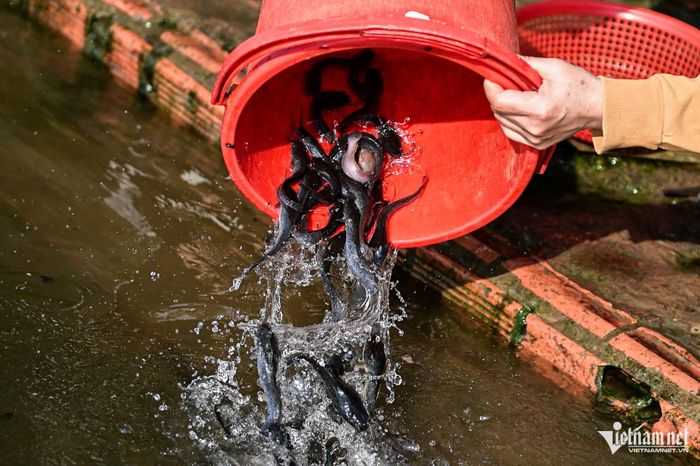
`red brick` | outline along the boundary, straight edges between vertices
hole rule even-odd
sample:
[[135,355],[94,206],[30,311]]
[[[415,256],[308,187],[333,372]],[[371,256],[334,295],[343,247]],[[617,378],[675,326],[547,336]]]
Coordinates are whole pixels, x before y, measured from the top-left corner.
[[35,0],[28,0],[28,6],[31,16],[41,23],[53,30],[63,35],[73,43],[77,48],[83,48],[85,41],[85,32],[87,19],[92,12],[81,0],[51,0],[47,2],[43,2]]
[[106,59],[106,63],[115,77],[124,82],[131,87],[136,89],[138,85],[140,61],[141,55],[150,51],[151,46],[138,35],[118,24],[113,24],[111,28],[112,36],[112,51]]
[[110,5],[135,19],[147,20],[153,18],[153,12],[148,7],[144,1],[140,0],[102,0],[103,3]]
[[161,40],[170,46],[178,52],[200,66],[205,70],[213,74],[216,74],[227,55],[216,43],[203,33],[196,31],[189,35],[184,35],[174,31],[166,31],[161,36]]

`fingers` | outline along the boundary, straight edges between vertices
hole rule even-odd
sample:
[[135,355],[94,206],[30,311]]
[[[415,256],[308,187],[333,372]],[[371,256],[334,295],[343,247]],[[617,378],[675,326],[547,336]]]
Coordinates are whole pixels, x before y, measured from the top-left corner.
[[484,91],[487,99],[493,107],[493,102],[497,101],[499,95],[505,90],[499,85],[491,81],[485,79],[483,83]]
[[522,136],[522,134],[509,128],[502,127],[501,127],[506,137],[512,141],[526,145],[540,150],[545,149],[551,146],[557,142],[553,140],[542,141],[536,142]]
[[494,117],[500,122],[508,122],[512,125],[518,128],[533,140],[542,140],[546,138],[553,129],[559,129],[563,126],[556,121],[543,121],[538,116],[528,115],[523,116],[519,115],[500,113],[494,113]]
[[532,57],[520,57],[541,75],[543,82],[538,91],[524,91],[506,90],[497,84],[488,81],[484,81],[484,91],[496,119],[509,139],[538,148],[544,148],[569,137],[581,128],[599,128],[602,124],[602,86],[600,80],[585,70],[557,59]]
[[506,91],[498,84],[484,79],[483,85],[486,96],[490,103],[495,118],[500,125],[505,135],[513,141],[533,146],[536,142],[531,139],[529,134],[521,128],[514,122],[510,121],[506,115],[513,114],[510,112],[506,112],[504,107],[501,103],[502,96]]
[[511,140],[531,146],[540,149],[542,149],[550,146],[556,142],[551,134],[539,135],[533,134],[516,121],[512,121],[497,114],[496,119],[504,133]]
[[527,115],[531,114],[531,110],[537,96],[537,92],[509,90],[505,90],[499,85],[485,79],[484,84],[484,89],[486,96],[490,103],[494,113],[504,113],[516,115]]
[[533,146],[533,142],[523,136],[514,125],[512,125],[508,122],[503,122],[499,121],[499,123],[503,132],[507,138],[513,141],[531,146]]
[[534,147],[534,144],[521,136],[520,134],[508,128],[502,127],[502,129],[505,135],[509,140],[529,146]]
[[543,80],[549,79],[551,77],[555,77],[560,73],[562,66],[571,66],[563,60],[552,58],[548,58],[525,56],[518,56],[529,65],[538,72]]

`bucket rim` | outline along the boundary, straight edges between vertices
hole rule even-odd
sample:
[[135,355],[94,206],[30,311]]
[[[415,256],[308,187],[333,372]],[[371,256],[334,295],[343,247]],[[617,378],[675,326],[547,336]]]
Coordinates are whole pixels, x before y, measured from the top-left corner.
[[405,43],[426,48],[426,52],[439,51],[450,54],[460,59],[491,64],[498,71],[488,78],[506,89],[537,90],[542,81],[538,73],[514,52],[474,31],[449,25],[444,23],[398,16],[386,17],[383,24],[380,17],[362,17],[330,19],[322,22],[316,21],[300,23],[290,28],[275,28],[260,32],[238,45],[226,58],[220,68],[212,93],[211,104],[216,105],[225,105],[228,96],[236,86],[235,79],[246,67],[253,66],[289,49],[312,45],[321,48],[332,48],[337,43],[355,39],[365,43],[373,39],[383,39],[389,44]]

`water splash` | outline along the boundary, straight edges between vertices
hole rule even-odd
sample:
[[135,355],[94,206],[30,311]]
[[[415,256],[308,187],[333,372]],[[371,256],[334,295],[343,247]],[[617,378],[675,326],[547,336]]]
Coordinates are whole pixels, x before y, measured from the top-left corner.
[[[286,289],[296,289],[302,296],[313,293],[319,277],[320,265],[316,246],[306,246],[292,239],[281,252],[267,261],[256,271],[264,302],[257,318],[231,321],[226,325],[214,318],[208,330],[236,341],[227,351],[228,359],[217,359],[215,374],[197,378],[185,388],[183,405],[191,414],[190,438],[217,464],[270,464],[276,461],[291,464],[323,464],[329,456],[349,464],[369,464],[394,463],[401,455],[376,440],[385,437],[384,412],[395,397],[395,387],[403,381],[398,374],[399,364],[388,358],[386,374],[375,377],[381,381],[380,397],[385,397],[366,432],[358,432],[334,412],[318,374],[306,364],[287,364],[291,355],[302,353],[317,359],[321,365],[327,355],[350,350],[354,353],[354,368],[343,375],[343,380],[361,394],[369,377],[360,362],[363,347],[372,337],[372,329],[379,330],[379,335],[373,335],[389,344],[391,330],[399,333],[397,325],[405,316],[403,305],[392,313],[389,305],[392,293],[399,296],[390,278],[396,259],[396,252],[390,254],[385,266],[378,271],[379,291],[367,309],[353,309],[352,299],[353,279],[342,257],[333,264],[335,281],[344,305],[350,310],[345,318],[335,323],[326,318],[305,326],[294,325],[284,313],[283,296]],[[283,424],[289,436],[290,449],[284,449],[260,434],[260,426],[265,416],[266,408],[262,393],[257,386],[246,385],[238,373],[251,367],[256,355],[253,345],[255,331],[262,322],[267,322],[278,337],[281,356],[277,377],[283,401]],[[329,304],[322,309],[308,309],[319,316],[331,313]],[[205,326],[202,322],[195,330],[199,334]],[[241,278],[234,280],[234,286],[242,283]]]

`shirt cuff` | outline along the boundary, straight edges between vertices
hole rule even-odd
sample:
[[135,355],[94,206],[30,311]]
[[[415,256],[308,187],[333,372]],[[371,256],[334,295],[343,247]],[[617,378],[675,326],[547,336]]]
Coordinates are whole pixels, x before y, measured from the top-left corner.
[[626,147],[644,147],[656,150],[662,141],[663,129],[663,96],[660,82],[654,77],[638,80],[601,78],[603,89],[603,130],[592,132],[594,148],[598,154],[612,149]]

